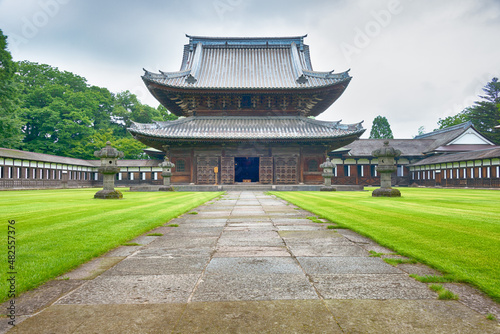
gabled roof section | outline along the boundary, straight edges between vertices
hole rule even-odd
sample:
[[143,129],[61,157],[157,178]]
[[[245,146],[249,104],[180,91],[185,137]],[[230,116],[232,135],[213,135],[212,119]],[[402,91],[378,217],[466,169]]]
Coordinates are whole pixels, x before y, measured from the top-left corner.
[[347,71],[339,73],[314,71],[309,56],[309,47],[303,43],[306,35],[290,37],[206,37],[185,35],[189,38],[189,44],[185,45],[183,61],[180,70],[175,72],[161,72],[157,75],[146,70],[143,79],[147,85],[154,84],[170,88],[214,90],[234,90],[307,89],[326,87],[342,84],[346,87],[351,79]]
[[460,151],[469,151],[473,150],[491,148],[494,144],[479,133],[473,126],[472,122],[468,121],[460,124],[421,135],[415,137],[415,139],[432,139],[433,143],[424,152],[445,152],[449,151],[453,152]]

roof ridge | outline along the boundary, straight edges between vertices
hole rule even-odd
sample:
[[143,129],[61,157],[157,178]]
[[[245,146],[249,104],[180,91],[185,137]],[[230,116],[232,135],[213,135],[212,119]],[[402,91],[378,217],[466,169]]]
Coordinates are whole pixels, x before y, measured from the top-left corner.
[[444,133],[462,128],[465,129],[473,125],[471,121],[467,121],[467,122],[462,123],[445,128],[434,131],[424,134],[415,136],[414,140],[415,139],[423,139],[423,138],[438,134]]
[[205,36],[193,35],[185,34],[185,36],[191,39],[203,39],[224,40],[245,40],[254,39],[258,40],[275,39],[293,39],[304,38],[308,36],[307,34],[294,36],[268,36],[270,37],[262,36],[256,36],[238,37],[210,36]]

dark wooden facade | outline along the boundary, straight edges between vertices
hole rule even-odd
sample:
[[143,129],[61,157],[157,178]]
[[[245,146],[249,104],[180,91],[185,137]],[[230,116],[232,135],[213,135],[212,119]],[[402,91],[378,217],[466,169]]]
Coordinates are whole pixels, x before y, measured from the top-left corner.
[[[218,145],[201,145],[190,148],[173,148],[169,151],[172,161],[176,166],[173,170],[172,180],[173,184],[184,184],[188,183],[201,184],[236,184],[249,182],[263,184],[321,184],[323,180],[319,166],[325,159],[325,147],[313,145],[306,146],[290,144],[258,145],[253,144],[235,145],[226,144],[222,147]],[[215,167],[219,170],[216,176]]]

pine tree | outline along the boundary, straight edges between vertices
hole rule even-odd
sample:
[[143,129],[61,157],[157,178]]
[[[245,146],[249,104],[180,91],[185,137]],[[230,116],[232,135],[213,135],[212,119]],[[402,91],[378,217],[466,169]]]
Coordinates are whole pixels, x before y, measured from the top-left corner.
[[369,138],[372,139],[393,139],[393,134],[388,121],[386,117],[378,116],[373,120],[373,122]]

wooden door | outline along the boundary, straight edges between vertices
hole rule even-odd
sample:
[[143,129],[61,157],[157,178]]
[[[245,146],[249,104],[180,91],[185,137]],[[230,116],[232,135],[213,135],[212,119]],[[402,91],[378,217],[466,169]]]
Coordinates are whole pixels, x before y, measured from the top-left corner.
[[218,157],[209,157],[197,156],[197,184],[215,184],[216,182],[214,170],[214,167],[218,167]]
[[259,160],[259,182],[263,184],[271,184],[273,181],[273,158],[271,157],[260,157]]
[[293,156],[288,156],[284,157],[275,157],[275,168],[276,184],[297,184],[297,169],[298,161],[297,157]]
[[442,181],[442,175],[440,174],[443,174],[439,171],[440,172],[436,171],[435,178],[436,185],[441,185]]
[[234,171],[235,173],[234,164],[234,157],[222,157],[221,160],[221,183],[224,184],[233,184],[234,182]]

